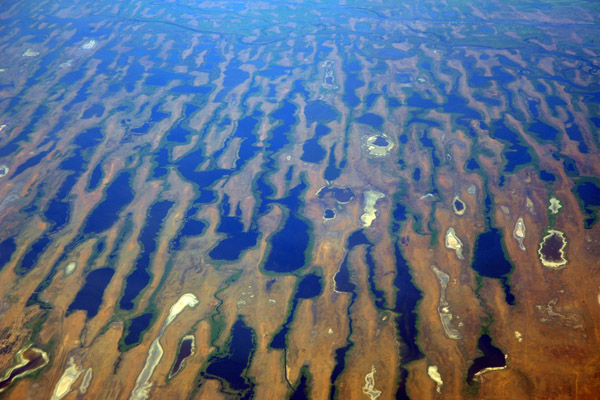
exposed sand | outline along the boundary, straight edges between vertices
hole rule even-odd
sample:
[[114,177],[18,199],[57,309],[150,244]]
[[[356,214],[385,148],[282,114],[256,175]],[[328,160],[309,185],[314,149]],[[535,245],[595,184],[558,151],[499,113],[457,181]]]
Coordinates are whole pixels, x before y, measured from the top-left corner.
[[513,237],[517,240],[519,244],[519,248],[523,251],[527,251],[523,243],[524,238],[525,240],[526,234],[526,227],[522,218],[523,217],[519,217],[515,225],[513,232]]
[[368,396],[370,400],[374,400],[380,397],[382,392],[375,389],[375,381],[374,376],[376,372],[375,366],[372,365],[371,371],[365,375],[365,384],[362,389],[364,394]]
[[88,42],[84,43],[81,47],[82,49],[87,50],[93,49],[96,45],[96,41],[94,40],[89,40]]
[[75,364],[73,358],[71,358],[68,363],[68,366],[63,373],[55,387],[51,400],[58,400],[62,398],[69,393],[73,384],[77,379],[82,372],[83,371],[81,367]]
[[450,249],[455,250],[458,259],[463,260],[464,258],[462,251],[463,246],[461,240],[457,237],[453,228],[448,228],[445,238],[445,246]]
[[555,197],[553,197],[549,199],[550,204],[548,207],[549,211],[550,209],[551,214],[558,214],[559,211],[562,206],[560,200]]
[[441,378],[441,375],[438,370],[438,366],[434,365],[432,365],[428,367],[427,372],[429,377],[435,382],[436,382],[436,391],[439,395],[441,392],[441,387],[443,386],[443,382]]
[[34,57],[39,55],[40,53],[31,49],[27,49],[23,54],[22,56],[25,57]]
[[373,190],[369,190],[364,193],[364,204],[363,213],[360,218],[362,223],[363,227],[370,227],[372,223],[376,218],[376,210],[375,206],[378,200],[384,197],[385,195],[379,191]]
[[152,386],[150,380],[164,353],[160,343],[161,338],[168,325],[188,306],[193,307],[198,304],[198,299],[194,294],[186,293],[179,298],[178,301],[171,306],[168,316],[163,325],[159,333],[150,346],[144,367],[138,376],[135,386],[130,395],[130,400],[144,400],[149,398],[149,392]]
[[74,272],[77,266],[77,262],[76,261],[72,261],[68,263],[65,268],[65,276],[68,276]]

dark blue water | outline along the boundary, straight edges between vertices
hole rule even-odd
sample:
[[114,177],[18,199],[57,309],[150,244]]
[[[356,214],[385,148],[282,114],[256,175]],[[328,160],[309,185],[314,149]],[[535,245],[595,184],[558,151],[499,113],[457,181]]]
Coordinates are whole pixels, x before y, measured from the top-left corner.
[[382,117],[376,114],[372,113],[367,113],[355,119],[358,122],[370,126],[374,129],[377,130],[381,130],[383,126],[384,121]]
[[326,150],[320,145],[319,140],[330,133],[331,129],[326,126],[321,124],[317,124],[315,129],[315,133],[313,137],[305,142],[303,146],[303,153],[301,156],[301,160],[307,162],[314,163],[318,164],[321,163],[327,154]]
[[[301,199],[306,188],[306,184],[303,180],[300,184],[290,190],[288,195],[284,198],[276,201],[281,205],[286,207],[289,212],[282,229],[272,235],[270,242],[271,246],[263,268],[267,271],[279,273],[289,273],[294,272],[302,268],[306,265],[306,257],[310,251],[309,246],[310,242],[309,225],[301,214],[303,203]],[[263,198],[263,203],[267,200]]]
[[150,312],[144,313],[126,322],[126,327],[125,332],[128,333],[124,336],[123,341],[124,346],[120,346],[120,351],[123,351],[130,346],[136,345],[140,343],[143,339],[143,335],[148,328],[153,319],[154,314]]
[[6,264],[10,261],[16,249],[16,245],[14,237],[10,237],[0,242],[0,272],[4,268]]
[[348,257],[346,256],[343,261],[337,273],[335,274],[334,279],[335,285],[335,289],[340,292],[353,293],[356,287],[356,286],[351,280],[351,276],[350,271],[348,265]]
[[134,193],[130,185],[131,176],[130,172],[125,171],[120,173],[109,185],[106,190],[104,199],[97,205],[89,215],[83,227],[82,234],[98,234],[112,227],[119,218],[120,213],[134,198]]
[[201,235],[204,231],[206,224],[203,222],[193,217],[197,210],[196,208],[192,208],[188,213],[184,222],[176,237],[171,241],[171,248],[174,250],[179,250],[182,248],[184,240],[188,237],[192,237]]
[[508,280],[508,276],[512,270],[512,263],[508,260],[504,249],[503,238],[499,229],[491,226],[488,231],[479,234],[475,242],[472,267],[479,275],[490,278],[500,279],[505,293],[506,302],[510,305],[514,305],[515,301],[515,297],[512,293]]
[[[66,261],[71,252],[75,250],[76,247],[80,245],[81,238],[80,234],[65,246],[61,255],[52,266],[49,272],[31,295],[27,301],[27,306],[37,305],[44,309],[49,309],[53,308],[51,304],[45,302],[40,299],[40,294],[48,288],[59,269]],[[125,243],[127,237],[131,232],[131,228],[132,224],[130,216],[127,216],[123,225],[115,241],[115,245],[107,259],[107,266],[114,269],[122,243]],[[100,240],[96,246],[96,250],[88,262],[92,265],[95,258],[99,257],[105,247],[104,240]]]
[[18,166],[15,171],[10,177],[11,180],[18,176],[22,173],[28,169],[37,165],[49,154],[54,147],[53,146],[50,150],[44,151],[37,154],[31,157]]
[[437,157],[434,143],[428,136],[428,135],[427,131],[423,132],[421,137],[419,137],[419,140],[423,146],[431,149],[431,153],[432,161],[434,167],[438,167],[440,164],[440,159]]
[[355,193],[349,188],[342,188],[328,187],[320,190],[318,196],[321,200],[331,194],[335,200],[341,203],[347,203],[351,201],[355,197]]
[[421,172],[420,168],[417,167],[413,172],[413,180],[418,181],[416,182],[420,181],[421,177]]
[[235,216],[229,216],[230,210],[229,197],[225,194],[221,207],[220,223],[216,230],[219,233],[227,236],[216,244],[217,245],[209,252],[209,256],[213,259],[217,260],[232,261],[239,259],[241,253],[256,245],[259,234],[257,226],[253,222],[250,231],[244,231],[244,225],[241,220],[242,215],[242,211],[238,203]]
[[374,104],[376,100],[380,97],[380,94],[376,93],[371,93],[366,96],[365,103],[367,108],[371,108]]
[[322,101],[318,100],[308,102],[306,106],[304,111],[306,118],[307,124],[310,125],[315,122],[323,124],[336,120],[339,116],[339,112],[333,107]]
[[270,347],[276,349],[285,349],[286,347],[287,335],[289,331],[289,327],[293,321],[295,316],[295,312],[301,299],[310,299],[319,296],[323,291],[322,277],[316,274],[310,274],[303,277],[297,287],[293,298],[288,316],[285,322],[274,336],[270,344]]
[[41,105],[36,108],[28,123],[18,135],[17,135],[6,144],[0,148],[0,157],[4,157],[12,154],[16,152],[20,147],[21,142],[29,140],[31,133],[35,132],[38,128],[38,125],[41,119],[49,112],[49,108],[44,105]]
[[240,65],[240,62],[232,61],[230,61],[224,73],[225,77],[223,81],[223,87],[222,91],[217,94],[215,101],[223,101],[225,96],[230,90],[243,83],[249,78],[249,73],[236,67]]
[[547,182],[554,182],[556,179],[555,175],[548,171],[544,170],[540,170],[540,179]]
[[239,399],[249,399],[253,398],[254,384],[247,376],[247,370],[251,363],[254,353],[256,344],[255,333],[240,317],[236,321],[232,327],[230,337],[227,342],[224,349],[213,355],[209,358],[207,367],[203,374],[204,377],[210,379],[217,379],[224,383],[222,391],[227,394],[235,395]]
[[99,185],[104,174],[101,161],[94,168],[91,173],[87,188],[85,188],[89,191],[94,191],[98,186]]
[[127,276],[123,295],[120,301],[120,308],[124,310],[133,310],[135,300],[143,289],[147,286],[150,281],[151,276],[149,271],[151,264],[153,255],[158,245],[157,241],[165,219],[168,213],[174,204],[172,201],[162,200],[151,205],[147,214],[146,222],[140,233],[138,240],[141,248],[141,252],[138,256],[132,273]]
[[102,303],[104,291],[110,282],[115,271],[111,268],[100,268],[89,273],[86,277],[86,281],[67,310],[67,315],[76,310],[83,310],[87,311],[87,318],[90,319],[96,316]]
[[514,173],[519,167],[529,164],[533,159],[530,148],[523,145],[523,139],[516,133],[507,128],[503,121],[496,121],[490,130],[490,137],[503,141],[507,146],[503,151],[503,155],[506,159],[506,164],[504,168],[504,172]]
[[382,136],[377,136],[373,142],[373,144],[378,146],[385,147],[389,145],[389,142]]
[[324,212],[324,218],[329,219],[331,219],[335,217],[335,213],[334,211],[330,209],[326,209]]
[[539,106],[539,102],[535,100],[529,99],[528,101],[527,99],[528,107],[529,111],[534,118],[539,118],[540,115],[538,107]]
[[457,114],[456,122],[461,125],[468,129],[471,121],[481,119],[481,116],[479,112],[467,106],[468,102],[466,99],[461,96],[453,93],[458,93],[458,89],[454,87],[453,92],[447,96],[447,102],[443,104],[442,108],[445,113]]
[[283,228],[272,236],[271,243],[271,249],[264,265],[265,271],[280,273],[289,273],[294,272],[305,266],[307,249],[310,238],[308,231],[309,225],[304,221],[291,213],[284,224]]
[[[357,230],[350,235],[346,245],[347,253],[339,269],[334,278],[337,291],[342,292],[351,293],[351,299],[347,309],[349,324],[349,332],[346,340],[346,344],[340,348],[336,349],[335,356],[336,363],[333,370],[330,378],[331,386],[329,398],[334,400],[337,392],[336,381],[340,374],[344,371],[346,362],[346,356],[349,350],[353,347],[354,343],[351,339],[353,331],[353,321],[351,309],[357,297],[356,286],[350,279],[350,273],[348,265],[349,254],[355,246],[367,245],[367,252],[370,252],[372,245],[365,235],[363,230]],[[374,268],[374,264],[369,266]]]
[[76,146],[71,156],[65,159],[60,163],[59,168],[70,172],[59,188],[54,198],[49,202],[47,207],[44,211],[44,216],[51,224],[50,234],[56,232],[66,225],[70,219],[70,204],[66,199],[79,178],[86,170],[88,165],[88,161],[91,157],[96,146],[102,141],[103,137],[102,131],[98,128],[93,128],[85,131],[76,136],[72,143]]
[[22,276],[28,274],[37,264],[40,256],[47,248],[51,241],[50,237],[46,235],[43,235],[34,242],[30,247],[23,257],[20,262],[14,270],[17,275]]
[[395,321],[398,334],[400,340],[403,345],[400,352],[403,365],[404,364],[423,358],[423,354],[420,349],[417,343],[418,332],[417,325],[418,318],[417,307],[422,297],[421,291],[414,285],[409,266],[398,244],[396,242],[394,250],[396,261],[396,273],[393,284],[396,289],[396,298],[393,310],[397,315]]
[[339,177],[341,173],[341,168],[337,167],[336,161],[335,150],[336,144],[334,143],[330,149],[329,154],[328,165],[324,172],[324,179],[330,182],[333,181]]
[[296,113],[298,108],[295,103],[288,100],[284,100],[279,108],[274,111],[270,116],[272,119],[276,120],[280,123],[273,128],[270,133],[268,143],[266,147],[267,151],[275,153],[285,147],[290,141],[289,135],[292,129],[297,123]]
[[96,103],[87,108],[82,115],[82,119],[89,119],[93,117],[101,118],[104,113],[105,109],[103,105]]
[[532,132],[536,138],[547,141],[554,141],[558,139],[559,131],[553,127],[542,122],[538,120],[532,124],[531,123],[528,130],[531,134]]
[[588,180],[578,181],[572,190],[578,198],[583,212],[585,216],[584,221],[584,229],[591,229],[594,224],[598,221],[598,217],[597,212],[600,208],[600,181],[596,178],[586,178]]
[[289,398],[289,400],[309,400],[310,398],[309,375],[308,377],[307,367],[302,367],[301,374],[298,383]]
[[490,336],[486,334],[480,336],[478,343],[478,347],[483,354],[483,356],[476,358],[471,366],[469,367],[466,380],[468,384],[472,383],[476,373],[487,368],[497,368],[506,366],[506,360],[503,352],[492,344],[492,340]]
[[461,200],[457,199],[454,202],[454,206],[456,210],[460,212],[461,211],[464,209],[464,204]]
[[174,364],[169,375],[172,376],[176,374],[181,368],[183,361],[192,354],[193,339],[188,338],[181,341]]

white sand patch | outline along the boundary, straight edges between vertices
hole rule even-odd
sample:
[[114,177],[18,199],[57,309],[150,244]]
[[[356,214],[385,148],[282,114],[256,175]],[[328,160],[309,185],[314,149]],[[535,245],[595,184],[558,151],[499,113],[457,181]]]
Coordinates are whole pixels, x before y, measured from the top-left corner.
[[522,335],[519,331],[515,331],[514,334],[516,340],[520,343],[522,342],[523,338],[522,339]]
[[441,389],[443,385],[443,382],[441,378],[441,375],[438,370],[438,366],[434,365],[430,365],[432,366],[429,366],[427,372],[429,377],[437,384],[436,391],[439,395],[441,393]]
[[382,393],[380,390],[375,389],[375,380],[374,376],[376,372],[374,365],[372,365],[371,371],[365,375],[365,384],[362,388],[363,393],[368,396],[370,400],[374,400],[380,397]]
[[79,390],[81,394],[85,394],[86,393],[92,378],[92,367],[88,368],[84,376],[81,384]]
[[463,244],[460,239],[457,237],[453,228],[448,228],[445,238],[445,246],[450,249],[455,250],[457,257],[461,260],[465,259],[462,253]]
[[77,262],[73,261],[72,261],[68,263],[65,268],[65,276],[68,276],[74,272],[77,267]]
[[526,249],[523,243],[524,238],[525,240],[526,234],[526,227],[525,225],[522,217],[519,217],[515,225],[513,232],[513,237],[517,240],[519,244],[519,248],[523,251],[527,250]]
[[24,52],[22,56],[25,57],[34,57],[39,55],[40,53],[29,48]]
[[130,400],[144,400],[149,398],[149,393],[152,386],[151,378],[163,355],[163,350],[160,344],[160,340],[168,325],[172,323],[175,318],[187,307],[195,307],[198,303],[198,299],[194,294],[186,293],[179,298],[170,308],[169,314],[162,327],[159,333],[150,346],[144,367],[138,376],[135,386],[130,395]]
[[65,62],[61,63],[58,67],[60,69],[71,67],[72,65],[73,60],[71,59],[70,59]]
[[550,198],[550,204],[548,208],[550,210],[551,214],[558,214],[559,211],[562,206],[560,202],[560,200],[555,197]]
[[82,49],[87,50],[93,49],[96,45],[96,41],[92,39],[88,41],[81,46]]
[[163,355],[163,350],[159,341],[160,337],[159,335],[151,344],[145,364],[136,381],[136,384],[130,396],[130,400],[145,400],[149,398],[149,392],[152,386],[150,379],[152,375]]
[[186,293],[180,297],[178,301],[170,308],[169,314],[165,323],[165,327],[171,323],[176,317],[180,313],[188,306],[193,307],[198,304],[198,300],[195,295],[190,293]]
[[360,218],[362,223],[363,227],[370,227],[372,223],[376,218],[376,210],[375,206],[378,200],[384,197],[385,195],[379,191],[373,190],[369,190],[364,193],[364,204],[363,213]]
[[82,368],[75,364],[73,358],[71,357],[68,363],[68,367],[66,368],[58,382],[55,387],[51,400],[58,400],[62,398],[69,393],[73,384],[77,379],[82,372]]

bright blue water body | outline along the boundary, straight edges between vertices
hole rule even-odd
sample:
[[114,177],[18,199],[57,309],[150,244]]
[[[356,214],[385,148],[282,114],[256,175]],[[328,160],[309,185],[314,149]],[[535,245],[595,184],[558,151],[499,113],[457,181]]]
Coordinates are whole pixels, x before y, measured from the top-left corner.
[[577,182],[572,191],[577,194],[581,204],[583,212],[585,216],[584,223],[584,229],[591,229],[592,227],[598,220],[597,212],[600,208],[600,185],[598,181],[589,181]]
[[370,126],[374,129],[377,130],[381,130],[383,126],[384,121],[382,117],[376,114],[372,113],[367,113],[355,119],[358,122]]
[[320,145],[319,140],[330,133],[331,129],[326,126],[321,124],[317,124],[315,129],[315,133],[313,137],[305,142],[303,146],[303,153],[301,156],[301,160],[307,162],[318,164],[321,163],[327,154],[326,150]]
[[119,218],[120,213],[134,198],[134,193],[130,186],[131,172],[121,172],[108,186],[105,193],[105,197],[92,211],[89,215],[83,227],[82,233],[86,235],[98,234],[112,227]]
[[300,300],[314,298],[320,295],[323,289],[322,277],[316,274],[310,274],[301,278],[300,282],[297,287],[291,305],[288,317],[282,326],[274,336],[269,346],[275,349],[286,349],[286,344],[287,336],[290,326],[294,319],[296,310]]
[[96,103],[87,108],[82,115],[82,119],[89,119],[93,117],[101,118],[104,113],[105,109],[103,105]]
[[111,268],[100,268],[89,273],[86,277],[86,282],[77,294],[75,298],[69,307],[67,313],[68,314],[76,310],[86,310],[88,319],[95,317],[102,303],[102,299],[106,288],[110,282],[115,271]]
[[306,105],[305,109],[305,113],[307,124],[310,125],[315,122],[326,124],[337,119],[340,113],[334,108],[328,104],[322,101],[318,100],[316,101],[311,101]]
[[96,189],[101,181],[102,178],[104,174],[103,171],[101,162],[99,162],[93,169],[91,174],[90,175],[90,179],[87,188],[88,191],[92,191]]
[[328,165],[324,172],[324,179],[330,182],[333,181],[339,177],[341,173],[341,168],[337,168],[336,161],[335,150],[336,144],[334,143],[330,149],[329,154]]
[[547,182],[554,182],[556,179],[555,175],[545,170],[540,170],[540,179]]
[[16,245],[15,241],[13,237],[9,237],[0,243],[0,272],[10,260],[16,249]]
[[213,259],[217,260],[232,261],[239,259],[242,252],[256,245],[259,233],[255,225],[248,231],[244,231],[244,225],[241,221],[242,211],[238,204],[236,211],[235,216],[229,216],[230,212],[229,197],[225,194],[221,207],[220,223],[216,230],[219,234],[226,234],[225,238],[218,242],[216,246],[209,252],[209,256]]
[[128,321],[127,335],[124,337],[123,342],[126,346],[134,345],[140,343],[143,338],[143,334],[148,328],[153,318],[153,313],[144,313]]
[[479,163],[474,159],[476,158],[470,158],[467,163],[466,166],[467,169],[471,171],[478,170],[480,167]]
[[166,217],[174,204],[172,201],[162,200],[151,205],[147,214],[146,222],[140,233],[138,240],[142,251],[137,257],[133,271],[126,279],[124,292],[119,304],[121,309],[126,310],[132,310],[134,307],[134,302],[141,292],[149,283],[151,277],[149,271],[151,265],[152,257],[158,246],[157,240],[162,229]]
[[420,168],[417,167],[413,172],[413,180],[418,181],[416,182],[420,181],[421,177],[421,172]]
[[523,141],[518,134],[506,127],[503,121],[497,121],[490,131],[490,137],[504,141],[507,145],[503,151],[503,154],[507,161],[503,171],[511,173],[516,171],[516,169],[531,162],[533,158],[530,153],[531,152],[529,148],[521,144]]

